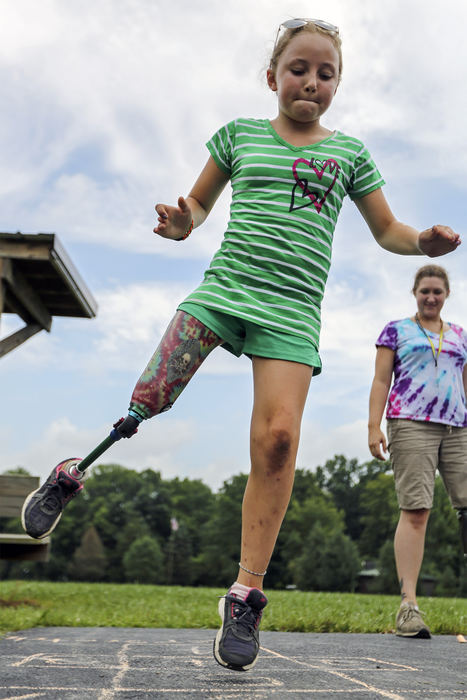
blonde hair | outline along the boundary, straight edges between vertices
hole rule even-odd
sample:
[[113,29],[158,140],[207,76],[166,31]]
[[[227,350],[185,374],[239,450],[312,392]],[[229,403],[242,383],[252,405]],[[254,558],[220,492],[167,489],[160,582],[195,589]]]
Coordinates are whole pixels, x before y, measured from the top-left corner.
[[341,43],[342,43],[338,33],[328,31],[317,25],[310,22],[302,26],[286,29],[280,37],[275,46],[269,62],[269,70],[275,72],[280,57],[292,39],[299,33],[305,31],[311,33],[316,33],[329,39],[332,43],[338,54],[339,59],[338,80],[338,84],[341,81],[343,66]]
[[418,270],[415,275],[413,287],[412,291],[414,295],[419,285],[422,278],[427,277],[436,277],[442,279],[445,285],[446,290],[449,294],[450,290],[449,278],[447,272],[443,267],[433,264],[427,264]]

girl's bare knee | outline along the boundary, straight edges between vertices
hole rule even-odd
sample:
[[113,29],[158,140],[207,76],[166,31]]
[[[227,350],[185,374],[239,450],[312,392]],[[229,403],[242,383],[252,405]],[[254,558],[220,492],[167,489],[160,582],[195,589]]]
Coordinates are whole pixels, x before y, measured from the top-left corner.
[[298,441],[294,434],[294,432],[284,425],[277,426],[268,425],[262,430],[255,430],[252,434],[252,442],[253,452],[259,459],[259,463],[264,465],[267,475],[276,474],[283,472],[293,466]]
[[292,448],[292,437],[289,431],[284,429],[274,429],[271,433],[267,450],[267,456],[269,471],[275,473],[282,471],[290,463],[290,459]]

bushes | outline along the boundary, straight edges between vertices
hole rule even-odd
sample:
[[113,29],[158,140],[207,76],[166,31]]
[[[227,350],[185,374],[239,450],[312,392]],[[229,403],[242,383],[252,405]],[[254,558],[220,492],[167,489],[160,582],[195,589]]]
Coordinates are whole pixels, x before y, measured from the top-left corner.
[[[52,553],[49,563],[0,563],[0,576],[4,578],[22,577],[34,579],[153,583],[225,587],[235,579],[239,559],[242,499],[248,475],[238,474],[227,480],[216,494],[199,480],[180,479],[164,480],[158,472],[149,469],[139,472],[116,465],[102,465],[93,469],[82,494],[68,505],[52,538]],[[381,574],[372,584],[376,593],[399,593],[392,543],[399,513],[395,497],[392,475],[387,472],[388,465],[373,461],[362,464],[338,455],[315,471],[297,469],[292,497],[268,571],[267,588],[283,588],[294,585],[304,590],[354,592],[362,560],[374,560]],[[436,595],[467,595],[456,516],[439,478],[436,483],[434,507],[428,525],[422,575],[434,578]]]
[[158,541],[149,535],[146,535],[134,541],[125,553],[123,557],[123,564],[126,581],[134,583],[145,584],[161,584],[164,580],[164,556]]

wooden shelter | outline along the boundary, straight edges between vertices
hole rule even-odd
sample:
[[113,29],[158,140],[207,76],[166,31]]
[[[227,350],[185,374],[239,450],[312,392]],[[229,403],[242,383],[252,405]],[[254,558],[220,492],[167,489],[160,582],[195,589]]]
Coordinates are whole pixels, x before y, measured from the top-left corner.
[[0,233],[0,320],[2,313],[15,313],[26,323],[23,328],[0,340],[0,357],[14,349],[35,334],[42,330],[50,331],[53,316],[94,318],[97,311],[97,304],[55,234],[40,233],[36,234],[8,233]]
[[[11,561],[48,561],[50,552],[50,537],[35,539],[24,533],[0,532],[0,559]],[[0,518],[20,518],[23,504],[27,494],[39,487],[39,477],[13,474],[0,474]]]

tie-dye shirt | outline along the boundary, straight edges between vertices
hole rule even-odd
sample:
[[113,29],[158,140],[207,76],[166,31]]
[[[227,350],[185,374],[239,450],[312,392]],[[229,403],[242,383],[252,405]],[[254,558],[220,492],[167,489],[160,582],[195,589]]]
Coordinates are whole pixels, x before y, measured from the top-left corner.
[[[449,328],[443,335],[442,347],[436,368],[431,344],[416,323],[409,318],[388,323],[376,341],[376,347],[384,346],[394,350],[394,380],[388,399],[386,417],[435,422],[460,427],[467,427],[467,415],[466,400],[463,381],[463,368],[467,361],[467,334],[460,326],[450,323]],[[436,352],[438,352],[440,335],[426,330]]]

